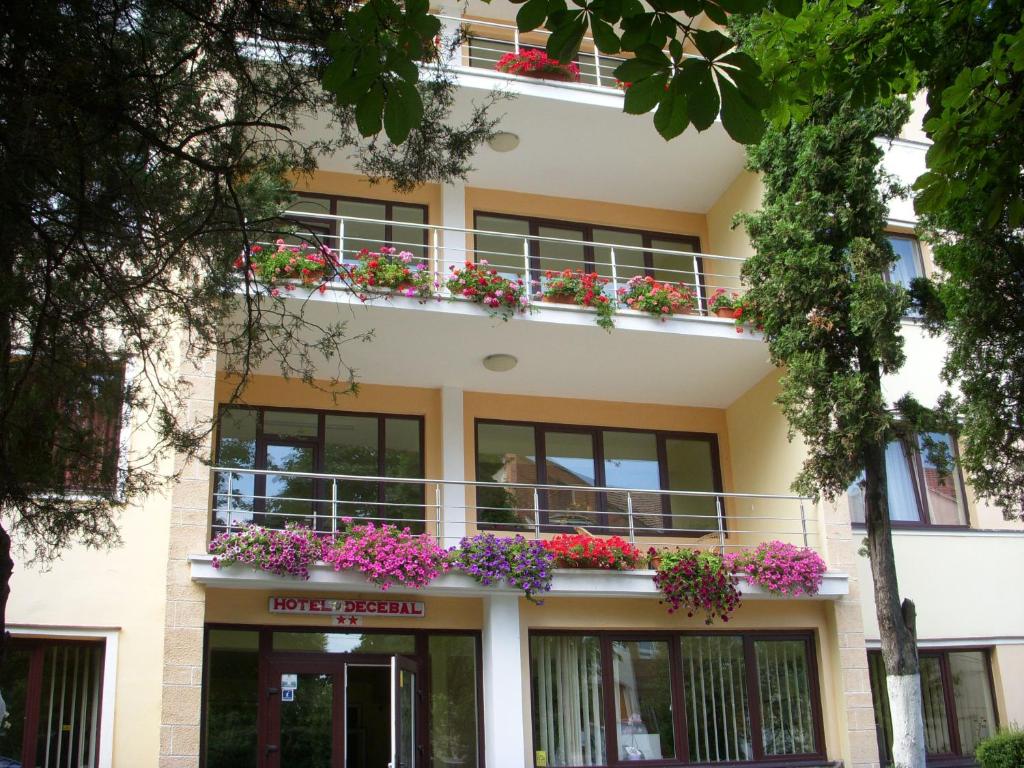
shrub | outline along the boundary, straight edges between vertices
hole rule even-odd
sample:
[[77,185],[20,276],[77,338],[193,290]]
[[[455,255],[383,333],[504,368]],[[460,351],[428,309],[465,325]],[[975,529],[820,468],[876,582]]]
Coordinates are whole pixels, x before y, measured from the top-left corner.
[[705,624],[712,624],[716,617],[728,622],[730,614],[740,605],[740,595],[735,584],[735,576],[730,573],[722,557],[715,552],[684,549],[659,553],[660,561],[653,581],[664,596],[662,602],[668,602],[670,614],[681,609],[687,611],[687,616],[692,617],[699,612],[705,613]]
[[209,545],[209,552],[214,555],[212,566],[218,568],[234,564],[242,564],[280,576],[297,576],[305,580],[309,579],[309,566],[321,558],[325,547],[331,544],[329,535],[317,533],[308,528],[290,524],[284,531],[268,529],[250,523],[240,531],[219,534]]
[[979,743],[975,752],[975,757],[981,768],[1021,768],[1024,764],[1024,731],[1015,729],[1004,729],[995,735]]
[[748,580],[776,594],[798,596],[802,594],[815,595],[818,591],[827,568],[824,561],[815,551],[779,541],[764,542],[753,548],[725,556],[726,565],[730,570],[746,574]]
[[640,551],[634,546],[617,536],[605,539],[583,534],[561,534],[544,543],[545,548],[554,555],[555,566],[563,568],[586,568],[616,570],[629,570],[639,567],[642,557]]
[[521,588],[529,600],[539,604],[535,594],[550,590],[554,558],[541,541],[531,541],[517,535],[513,538],[499,537],[487,533],[461,539],[459,546],[449,552],[452,564],[485,586],[505,582],[511,586]]
[[323,560],[336,570],[351,569],[359,570],[370,582],[377,585],[383,591],[396,584],[417,588],[423,588],[448,568],[447,553],[428,535],[413,535],[408,528],[399,529],[395,526],[386,524],[378,526],[372,522],[353,525],[351,519],[345,518],[346,528],[331,547],[324,547]]

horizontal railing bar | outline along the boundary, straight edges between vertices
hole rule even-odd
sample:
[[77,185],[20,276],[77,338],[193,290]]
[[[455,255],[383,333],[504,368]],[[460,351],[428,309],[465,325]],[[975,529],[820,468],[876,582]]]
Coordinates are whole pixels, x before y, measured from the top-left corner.
[[495,488],[513,488],[575,491],[633,493],[653,495],[687,496],[705,498],[743,498],[809,501],[809,497],[787,494],[773,494],[714,491],[686,491],[637,488],[539,484],[504,482],[444,479],[411,478],[282,471],[284,470],[237,468],[211,466],[210,471],[215,472],[261,475],[272,475],[289,477],[385,483],[399,483],[423,485],[450,485]]

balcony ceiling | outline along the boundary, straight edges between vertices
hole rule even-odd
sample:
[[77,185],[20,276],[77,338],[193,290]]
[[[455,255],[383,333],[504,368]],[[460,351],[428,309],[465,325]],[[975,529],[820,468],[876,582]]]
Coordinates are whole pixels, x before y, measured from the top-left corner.
[[[492,88],[506,86],[516,97],[500,102],[494,110],[501,118],[499,129],[520,135],[520,145],[512,152],[498,153],[485,144],[473,159],[474,169],[466,181],[470,186],[651,207],[697,213],[707,212],[743,168],[744,150],[727,135],[719,122],[701,134],[691,127],[682,135],[667,143],[655,132],[651,115],[635,116],[621,112],[622,96],[616,91],[502,78],[484,70],[464,69],[454,111],[457,120],[467,119],[473,103],[481,101]],[[320,166],[326,170],[355,173],[351,158],[340,155],[323,159]],[[311,121],[309,130],[325,130]]]
[[[439,388],[447,385],[473,391],[542,396],[725,408],[772,370],[765,345],[747,333],[738,335],[729,320],[675,316],[664,323],[634,313],[616,315],[616,329],[609,334],[595,326],[592,314],[574,307],[544,305],[533,315],[518,316],[506,322],[488,317],[479,307],[463,302],[431,302],[422,306],[413,299],[399,298],[362,305],[343,290],[330,290],[324,295],[311,296],[305,310],[310,321],[322,323],[347,321],[349,335],[374,330],[372,342],[345,345],[345,359],[363,383]],[[495,352],[516,355],[519,364],[511,371],[496,374],[483,368],[482,358]],[[319,379],[337,375],[337,366],[320,360]],[[269,360],[257,373],[280,375],[278,363]],[[305,291],[295,291],[295,302],[304,298]]]

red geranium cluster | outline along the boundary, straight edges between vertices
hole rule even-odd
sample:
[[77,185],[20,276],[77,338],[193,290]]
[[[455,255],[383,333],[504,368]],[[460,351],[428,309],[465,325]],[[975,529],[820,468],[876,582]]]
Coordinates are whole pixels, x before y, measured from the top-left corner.
[[563,63],[548,57],[545,51],[532,48],[526,48],[517,53],[513,52],[507,53],[500,58],[496,65],[498,71],[510,74],[529,74],[533,73],[563,75],[575,82],[579,80],[580,72],[579,67],[573,62]]
[[449,267],[451,274],[445,284],[453,297],[460,296],[485,306],[493,312],[507,317],[516,311],[523,311],[527,304],[523,279],[512,280],[503,277],[484,260],[477,263],[467,260],[462,267]]
[[614,312],[614,305],[604,291],[604,287],[611,281],[595,273],[586,273],[579,269],[566,269],[560,272],[550,271],[545,272],[546,282],[543,295],[547,297],[556,296],[570,297],[577,305],[597,309],[597,325],[610,331],[613,327],[612,316]]
[[[352,283],[361,291],[365,289],[387,289],[402,296],[428,298],[432,295],[433,277],[428,270],[425,262],[416,258],[408,251],[397,252],[394,247],[384,246],[376,253],[363,248],[357,255],[359,263],[348,270]],[[359,298],[365,301],[367,297],[364,293],[360,293]]]
[[[254,245],[249,248],[248,261],[251,277],[271,286],[271,295],[276,296],[280,295],[280,291],[275,285],[279,280],[285,281],[284,286],[287,291],[294,290],[295,286],[292,280],[299,280],[304,285],[309,286],[319,282],[319,289],[322,294],[326,289],[326,283],[322,282],[328,274],[329,269],[338,265],[337,254],[324,244],[317,248],[305,242],[298,245],[288,245],[283,238],[275,242],[276,250],[264,250],[260,245]],[[232,264],[237,269],[245,269],[246,255],[243,251]]]
[[641,553],[636,547],[616,535],[606,539],[584,534],[563,534],[543,543],[545,548],[554,555],[556,567],[567,568],[587,568],[617,570],[628,570],[638,568],[641,560]]

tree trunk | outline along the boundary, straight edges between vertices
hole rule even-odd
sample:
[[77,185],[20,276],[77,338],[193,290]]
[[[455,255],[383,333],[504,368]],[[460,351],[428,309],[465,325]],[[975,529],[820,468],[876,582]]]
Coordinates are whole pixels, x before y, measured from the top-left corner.
[[[6,607],[10,589],[10,579],[13,572],[14,563],[11,557],[11,539],[9,534],[0,524],[0,670],[4,669],[6,662],[6,656],[8,645],[8,634],[6,628]],[[0,690],[0,723],[7,716],[7,706]]]
[[891,535],[891,527],[887,500],[884,443],[878,443],[865,450],[865,501],[867,541],[873,580],[876,611],[880,633],[882,657],[884,662],[892,725],[894,768],[925,768],[924,726],[918,656],[916,646],[916,615],[914,604],[908,599],[901,603]]

